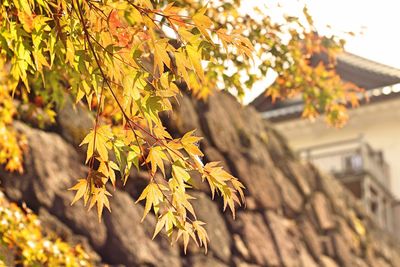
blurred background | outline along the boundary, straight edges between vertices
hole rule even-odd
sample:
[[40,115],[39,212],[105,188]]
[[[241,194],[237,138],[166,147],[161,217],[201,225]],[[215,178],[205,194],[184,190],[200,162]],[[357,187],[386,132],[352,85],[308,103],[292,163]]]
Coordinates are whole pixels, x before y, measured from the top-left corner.
[[[300,118],[304,106],[301,97],[275,103],[263,94],[262,85],[247,96],[246,101],[257,108],[265,119],[272,121],[303,160],[310,160],[323,170],[331,173],[339,180],[358,198],[362,200],[366,208],[374,215],[381,226],[400,237],[400,154],[400,46],[400,37],[396,25],[400,25],[400,2],[391,0],[378,1],[347,1],[341,0],[332,2],[308,0],[310,1],[276,1],[269,6],[274,12],[295,15],[301,5],[305,3],[313,16],[315,28],[319,34],[345,36],[345,51],[338,56],[335,69],[343,81],[352,82],[365,90],[368,100],[361,101],[360,107],[351,110],[349,122],[342,128],[336,129],[327,126],[322,117],[311,121]],[[252,2],[257,6],[257,1]]]

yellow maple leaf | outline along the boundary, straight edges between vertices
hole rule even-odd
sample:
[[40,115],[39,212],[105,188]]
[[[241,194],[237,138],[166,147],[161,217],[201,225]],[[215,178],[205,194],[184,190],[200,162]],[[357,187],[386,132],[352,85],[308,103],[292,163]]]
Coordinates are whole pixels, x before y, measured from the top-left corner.
[[166,186],[156,184],[155,182],[150,182],[143,191],[136,202],[134,203],[137,203],[143,200],[146,200],[143,217],[142,217],[141,221],[143,221],[148,213],[151,209],[153,207],[155,213],[157,214],[159,208],[159,204],[163,201],[163,194],[161,190],[167,189],[164,187]]
[[211,19],[205,15],[207,8],[205,5],[204,7],[199,10],[192,18],[193,21],[196,26],[199,30],[206,38],[210,40],[211,39],[209,34],[208,31],[213,25],[213,23]]
[[146,159],[146,163],[150,163],[151,165],[151,170],[154,175],[155,171],[156,173],[157,167],[160,169],[164,176],[165,178],[165,170],[163,160],[168,160],[168,158],[164,152],[163,153],[163,148],[159,146],[155,146],[150,148],[149,153]]
[[112,136],[109,126],[105,125],[99,127],[95,130],[92,129],[89,133],[84,139],[81,143],[80,146],[84,144],[88,144],[87,151],[86,164],[93,155],[94,151],[97,151],[100,157],[103,161],[108,161],[108,150],[112,148],[111,147],[110,139]]
[[86,192],[88,192],[89,188],[88,187],[87,179],[79,179],[77,184],[76,184],[72,187],[67,190],[70,190],[77,191],[75,195],[73,201],[72,199],[71,205],[72,205],[81,198],[83,197]]

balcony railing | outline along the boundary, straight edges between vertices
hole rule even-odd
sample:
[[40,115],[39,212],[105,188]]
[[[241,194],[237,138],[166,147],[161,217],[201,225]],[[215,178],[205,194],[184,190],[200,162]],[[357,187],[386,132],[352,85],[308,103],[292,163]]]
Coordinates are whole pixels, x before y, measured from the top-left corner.
[[357,138],[355,139],[346,140],[305,148],[300,150],[299,153],[302,158],[310,161],[326,171],[332,172],[334,174],[338,177],[347,177],[351,175],[356,175],[369,174],[380,184],[386,189],[390,190],[390,177],[389,166],[384,160],[382,152],[373,150],[370,145],[361,138]]

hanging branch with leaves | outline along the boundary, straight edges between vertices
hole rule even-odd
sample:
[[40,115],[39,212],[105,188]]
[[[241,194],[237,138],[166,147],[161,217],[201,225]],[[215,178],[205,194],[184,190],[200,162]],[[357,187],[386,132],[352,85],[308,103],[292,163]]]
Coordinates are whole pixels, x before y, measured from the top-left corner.
[[[114,189],[118,175],[126,183],[132,167],[147,169],[151,179],[136,202],[145,201],[144,218],[152,210],[158,219],[154,236],[164,228],[169,237],[174,235],[173,241],[183,238],[185,251],[190,238],[207,249],[208,238],[202,222],[198,221],[191,203],[192,197],[186,190],[193,187],[191,171],[198,172],[211,189],[212,194],[218,194],[224,199],[224,210],[227,206],[235,214],[235,205],[239,205],[244,201],[243,186],[237,179],[226,172],[216,163],[207,163],[204,167],[198,157],[204,156],[197,146],[201,138],[194,136],[194,130],[174,140],[163,126],[158,113],[172,110],[171,99],[180,95],[179,83],[185,83],[190,89],[192,84],[206,84],[203,63],[206,48],[218,49],[218,43],[212,40],[214,29],[213,22],[205,15],[206,7],[201,8],[193,16],[181,15],[185,10],[170,4],[157,10],[150,1],[76,1],[10,1],[3,5],[1,14],[7,22],[2,27],[10,34],[15,34],[7,47],[12,52],[8,55],[15,64],[11,64],[11,78],[22,82],[27,92],[31,90],[30,82],[31,76],[40,76],[45,86],[47,71],[63,70],[57,79],[67,78],[69,89],[77,101],[85,100],[90,110],[95,100],[96,117],[94,127],[83,140],[81,145],[87,145],[86,163],[89,167],[88,177],[80,179],[70,190],[76,191],[72,204],[82,198],[89,209],[96,205],[100,220],[104,207],[110,210],[109,198],[111,194],[107,189],[107,184],[111,183]],[[104,107],[110,105],[119,110],[113,115],[114,124],[103,123]],[[173,39],[166,36],[162,29],[166,25],[171,27],[181,42],[172,44]],[[253,49],[250,42],[227,42],[226,37],[223,44],[244,47],[249,51]],[[171,174],[166,172],[165,162],[172,166]],[[21,90],[17,81],[13,90]],[[163,179],[156,178],[157,171],[162,174]],[[24,54],[21,61],[21,49]]]
[[[319,112],[326,112],[332,124],[344,122],[343,108],[349,99],[354,100],[354,91],[341,83],[336,74],[327,71],[324,66],[312,67],[308,61],[311,54],[320,51],[332,52],[341,48],[334,39],[324,44],[314,33],[311,19],[306,11],[304,13],[310,26],[305,26],[297,19],[287,18],[288,29],[271,21],[267,15],[258,20],[249,16],[241,16],[236,10],[240,1],[215,1],[206,5],[200,1],[182,0],[177,1],[123,0],[96,1],[92,0],[4,0],[0,6],[0,162],[10,171],[22,171],[22,158],[25,139],[13,130],[12,123],[19,102],[29,105],[33,109],[40,108],[54,121],[56,107],[61,107],[65,92],[78,102],[85,103],[95,116],[94,126],[81,143],[87,147],[86,162],[89,168],[88,177],[81,177],[70,190],[75,191],[74,203],[83,198],[84,205],[90,209],[96,205],[100,220],[104,207],[110,210],[111,189],[119,178],[125,186],[132,168],[147,170],[150,180],[136,202],[144,202],[143,220],[150,211],[157,217],[154,237],[164,228],[172,242],[183,239],[185,252],[190,239],[207,249],[208,238],[202,222],[197,219],[189,189],[195,188],[192,176],[196,171],[209,186],[212,196],[218,195],[223,199],[224,209],[229,208],[234,216],[236,207],[244,202],[244,187],[240,181],[228,173],[216,162],[201,163],[203,154],[198,146],[201,139],[192,130],[179,138],[173,138],[164,127],[159,114],[172,111],[171,101],[178,100],[184,87],[200,99],[205,99],[215,89],[235,90],[239,98],[272,68],[278,73],[278,80],[267,92],[275,99],[302,93],[307,104],[304,114],[312,117]],[[284,41],[285,32],[291,36],[289,42]],[[227,74],[228,67],[236,70],[233,74]],[[255,74],[253,70],[258,63],[258,70]]]

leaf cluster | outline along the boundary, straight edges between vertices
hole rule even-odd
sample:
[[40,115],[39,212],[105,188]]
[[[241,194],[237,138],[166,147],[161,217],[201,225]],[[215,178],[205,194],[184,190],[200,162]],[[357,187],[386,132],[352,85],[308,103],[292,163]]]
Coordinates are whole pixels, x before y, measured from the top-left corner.
[[[93,266],[88,255],[80,245],[74,247],[58,238],[45,234],[40,224],[40,220],[28,209],[21,209],[15,203],[10,203],[5,199],[3,194],[0,194],[0,247],[6,248],[15,253],[15,259],[19,266],[63,266],[67,267],[84,266]],[[2,256],[0,253],[0,266],[6,266],[2,260]]]

